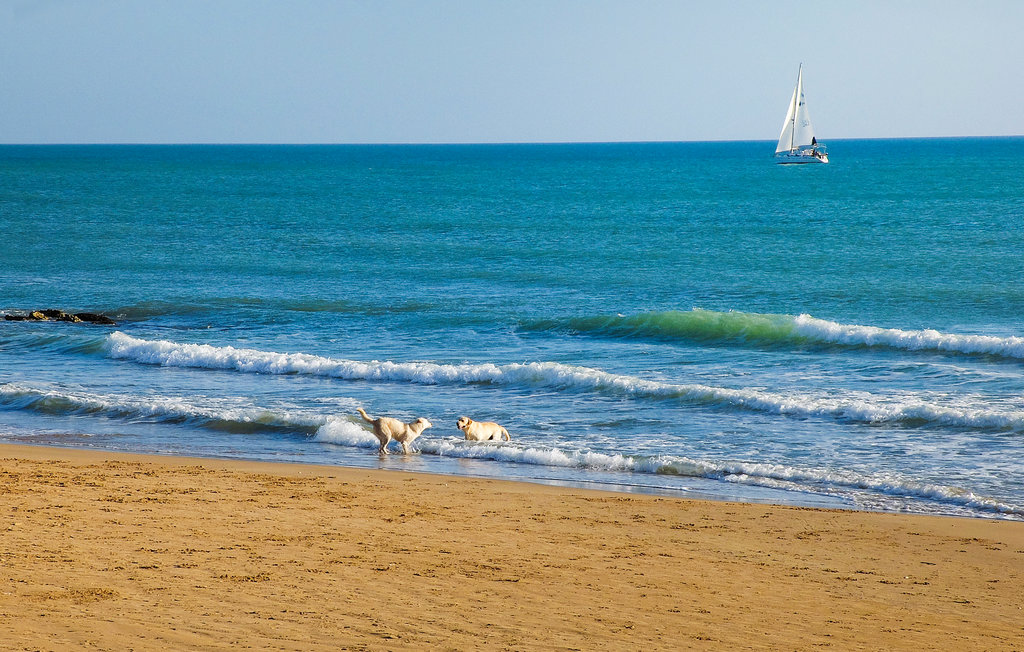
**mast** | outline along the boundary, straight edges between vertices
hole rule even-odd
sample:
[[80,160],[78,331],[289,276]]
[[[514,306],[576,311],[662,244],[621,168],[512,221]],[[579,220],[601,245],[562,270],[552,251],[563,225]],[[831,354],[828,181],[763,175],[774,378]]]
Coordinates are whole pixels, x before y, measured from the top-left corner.
[[800,139],[796,138],[797,120],[802,112],[802,64],[801,62],[796,85],[793,89],[787,113],[784,119],[782,128],[775,151],[777,155],[787,152],[792,153],[797,147],[798,140],[802,142],[803,134]]
[[795,123],[801,100],[802,94],[802,63],[801,61],[798,71],[798,78],[794,95],[793,115],[791,121],[791,136],[790,151],[792,152],[795,147],[795,135],[796,131],[795,127]]

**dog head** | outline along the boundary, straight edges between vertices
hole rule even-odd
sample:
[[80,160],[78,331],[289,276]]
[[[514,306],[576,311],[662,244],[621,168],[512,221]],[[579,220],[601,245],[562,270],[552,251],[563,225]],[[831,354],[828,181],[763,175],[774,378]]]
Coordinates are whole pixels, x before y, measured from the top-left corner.
[[460,430],[465,430],[472,422],[471,418],[463,416],[458,419],[457,424],[457,428]]
[[431,422],[427,419],[422,417],[418,417],[415,423],[420,426],[420,433],[424,430],[432,427]]

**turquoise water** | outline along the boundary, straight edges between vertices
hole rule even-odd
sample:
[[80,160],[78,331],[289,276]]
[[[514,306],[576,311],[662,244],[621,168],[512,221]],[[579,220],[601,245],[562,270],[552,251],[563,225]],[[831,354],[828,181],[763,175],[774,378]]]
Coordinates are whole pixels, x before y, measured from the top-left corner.
[[[773,166],[771,143],[393,146],[0,146],[0,231],[5,248],[0,275],[0,313],[44,308],[107,313],[117,326],[0,321],[0,440],[127,451],[307,462],[519,479],[689,496],[1017,519],[1024,518],[1024,241],[1024,138],[831,141],[829,166]],[[376,441],[355,413],[357,407],[409,420],[422,415],[434,422],[409,455],[376,456]],[[503,444],[465,442],[454,423],[463,414],[504,424],[514,439]]]

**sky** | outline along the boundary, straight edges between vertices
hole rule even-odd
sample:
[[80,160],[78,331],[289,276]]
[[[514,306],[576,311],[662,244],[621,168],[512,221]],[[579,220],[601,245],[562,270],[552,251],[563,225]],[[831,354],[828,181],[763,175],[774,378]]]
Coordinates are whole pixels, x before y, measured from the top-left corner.
[[801,62],[804,66],[805,96],[818,139],[1024,135],[1024,0],[691,1],[597,0],[0,0],[0,143],[440,143],[770,140],[777,139]]

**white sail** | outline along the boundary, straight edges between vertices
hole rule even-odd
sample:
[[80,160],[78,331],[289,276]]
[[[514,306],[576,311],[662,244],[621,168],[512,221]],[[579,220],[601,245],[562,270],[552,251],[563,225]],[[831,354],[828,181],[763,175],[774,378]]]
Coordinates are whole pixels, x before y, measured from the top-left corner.
[[776,154],[788,151],[792,148],[795,111],[797,104],[797,98],[798,88],[795,88],[793,94],[777,145]]
[[775,154],[811,147],[814,141],[814,133],[804,99],[802,84],[802,64],[798,73],[798,78],[782,129]]

